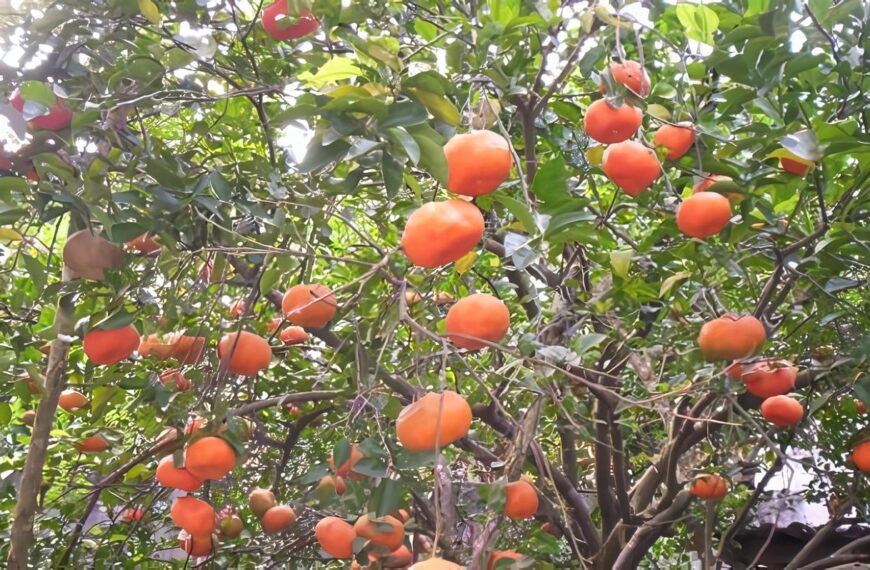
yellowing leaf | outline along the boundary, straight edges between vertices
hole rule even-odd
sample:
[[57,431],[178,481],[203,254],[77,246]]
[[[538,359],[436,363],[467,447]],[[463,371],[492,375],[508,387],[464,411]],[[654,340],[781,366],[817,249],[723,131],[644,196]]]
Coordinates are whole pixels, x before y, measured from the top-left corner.
[[602,162],[605,146],[601,145],[597,145],[588,148],[586,152],[586,157],[588,162],[593,166],[600,166]]
[[476,260],[478,255],[476,251],[472,250],[457,261],[454,268],[457,274],[461,275],[467,272],[473,265]]
[[678,282],[687,278],[692,274],[689,272],[683,271],[674,274],[669,277],[663,281],[660,288],[660,292],[659,296],[664,297]]
[[2,227],[0,230],[0,241],[18,241],[22,239],[22,237],[15,229]]
[[800,157],[788,150],[784,148],[774,150],[764,158],[786,158],[804,165],[809,166],[815,166],[815,162]]
[[614,274],[624,279],[627,278],[629,269],[631,264],[632,254],[632,250],[620,250],[610,253],[610,262]]
[[326,62],[315,74],[306,71],[298,76],[298,79],[307,85],[319,89],[328,84],[355,77],[362,74],[362,70],[355,65],[355,60],[347,57],[335,57]]
[[412,94],[437,118],[453,126],[458,125],[460,117],[460,113],[453,103],[445,97],[416,88],[408,88],[408,91]]
[[671,114],[669,110],[661,105],[655,104],[649,104],[646,109],[647,113],[656,118],[667,121],[671,118]]
[[153,0],[138,0],[139,10],[146,19],[153,24],[158,25],[161,21],[161,15],[157,6]]

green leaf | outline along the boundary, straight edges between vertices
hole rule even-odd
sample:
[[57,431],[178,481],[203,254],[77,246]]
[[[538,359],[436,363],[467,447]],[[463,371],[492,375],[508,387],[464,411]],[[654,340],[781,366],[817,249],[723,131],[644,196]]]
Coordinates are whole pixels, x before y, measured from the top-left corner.
[[389,198],[394,198],[398,193],[401,187],[403,179],[403,167],[391,156],[384,151],[382,158],[382,171],[386,193]]
[[159,25],[161,21],[161,15],[157,6],[152,0],[138,0],[138,7],[143,16],[150,22],[155,25]]
[[19,87],[19,92],[22,99],[26,102],[30,101],[41,105],[47,109],[53,107],[56,102],[57,97],[49,84],[39,81],[25,81]]
[[387,129],[393,127],[417,125],[426,122],[428,118],[428,113],[425,107],[420,103],[411,101],[397,102],[387,108],[386,114],[379,122],[379,129]]
[[337,82],[342,80],[349,79],[362,75],[362,70],[356,65],[355,60],[348,57],[335,57],[327,61],[314,75],[307,71],[299,74],[298,79],[303,83],[309,86],[317,89],[321,89],[328,84]]
[[391,142],[394,147],[400,147],[409,160],[415,165],[419,162],[421,153],[420,147],[414,138],[404,128],[398,127],[397,128],[387,129],[384,133]]
[[520,13],[520,0],[488,0],[487,3],[489,7],[491,17],[499,24],[506,25],[513,19],[518,17]]
[[402,485],[399,480],[391,479],[382,479],[379,485],[373,492],[369,502],[369,510],[374,512],[376,517],[384,516],[396,511],[399,507],[401,503],[402,493]]
[[125,327],[133,322],[134,315],[123,309],[120,310],[107,318],[95,324],[91,325],[91,329],[108,330],[114,330],[120,328]]
[[567,184],[568,176],[565,160],[559,156],[542,165],[537,171],[531,187],[531,192],[537,198],[541,213],[552,213],[570,201]]
[[21,258],[28,273],[38,293],[40,293],[44,290],[47,280],[45,268],[39,260],[26,254],[22,254]]
[[501,204],[520,222],[528,233],[533,235],[538,233],[538,229],[535,223],[533,214],[525,204],[507,195],[503,192],[492,193],[493,199]]
[[676,6],[676,14],[680,24],[685,28],[687,37],[709,45],[714,45],[713,32],[718,28],[719,22],[719,18],[715,11],[704,5],[700,5],[681,3]]
[[348,438],[342,438],[337,444],[333,452],[333,458],[335,469],[342,465],[350,458],[351,450],[351,445],[347,439]]
[[305,157],[298,166],[300,172],[305,173],[313,172],[321,169],[326,166],[343,158],[350,148],[350,144],[345,141],[340,139],[328,145],[324,146],[321,144],[322,140],[322,136],[316,136],[309,145]]
[[630,268],[633,252],[632,250],[618,250],[610,252],[610,262],[614,274],[624,279],[628,278],[628,273]]
[[671,289],[680,281],[685,279],[691,276],[691,272],[683,271],[682,272],[678,272],[670,276],[661,283],[659,294],[659,298],[666,296]]
[[11,407],[8,403],[2,402],[0,405],[0,425],[8,425],[12,417]]
[[430,112],[438,119],[450,125],[455,126],[459,124],[460,116],[459,111],[453,103],[445,96],[432,93],[415,88],[409,88],[408,91],[421,101]]
[[421,151],[420,166],[442,184],[446,185],[448,174],[447,162],[443,147],[443,140],[437,132],[425,125],[420,126],[407,129],[419,146]]
[[579,212],[567,212],[553,217],[550,221],[544,233],[544,238],[547,239],[566,229],[578,224],[583,224],[595,220],[595,215],[589,212],[581,211]]

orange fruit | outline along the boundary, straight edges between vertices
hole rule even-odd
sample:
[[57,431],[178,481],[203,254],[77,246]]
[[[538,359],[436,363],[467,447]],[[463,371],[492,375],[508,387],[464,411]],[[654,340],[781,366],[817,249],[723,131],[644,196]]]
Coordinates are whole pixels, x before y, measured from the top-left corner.
[[190,473],[185,467],[177,468],[174,465],[173,457],[169,455],[160,460],[155,472],[155,479],[164,487],[179,489],[184,491],[191,492],[198,490],[202,485],[204,480]]
[[296,515],[292,508],[286,505],[277,505],[267,510],[261,520],[264,531],[271,534],[281,532],[290,526],[296,519]]
[[234,514],[230,513],[227,513],[220,516],[217,526],[218,526],[218,532],[220,536],[233,539],[238,537],[244,528],[244,524],[241,518]]
[[288,5],[287,0],[276,0],[263,10],[262,23],[264,29],[274,40],[283,41],[300,38],[314,33],[319,28],[319,22],[308,9],[303,9],[298,16],[288,15]]
[[676,160],[683,156],[691,147],[694,144],[696,135],[692,124],[688,122],[681,122],[676,125],[664,124],[657,130],[654,136],[654,142],[656,146],[662,146],[668,148],[667,158],[671,160]]
[[409,548],[403,544],[402,546],[386,555],[378,557],[376,553],[373,553],[369,555],[371,561],[379,560],[380,564],[382,568],[405,568],[411,564],[413,560],[413,555]]
[[509,551],[495,551],[491,553],[488,561],[487,570],[494,570],[499,560],[519,560],[523,559],[523,555],[516,552],[508,550]]
[[345,461],[336,470],[333,457],[331,457],[328,461],[329,466],[338,476],[345,477],[355,480],[361,480],[365,478],[365,476],[353,471],[353,467],[364,457],[362,453],[358,448],[358,444],[354,443],[351,447],[350,457]]
[[181,371],[175,369],[171,369],[163,372],[158,376],[162,384],[169,389],[173,389],[177,391],[186,391],[190,389],[192,385],[191,381],[185,377]]
[[631,196],[637,196],[652,184],[659,177],[661,169],[658,159],[652,150],[635,141],[624,141],[610,146],[605,150],[602,159],[602,167],[606,175],[620,188],[627,194]]
[[454,391],[446,390],[442,394],[431,392],[402,409],[396,421],[396,432],[400,445],[413,452],[432,451],[438,446],[444,447],[466,436],[472,422],[472,411],[465,399]]
[[405,509],[399,509],[391,515],[405,524],[410,518],[410,513]]
[[491,193],[509,177],[513,162],[509,144],[503,136],[488,130],[478,130],[453,136],[444,147],[448,168],[448,190],[453,193],[472,197]]
[[164,360],[175,357],[181,364],[194,364],[199,361],[205,346],[205,337],[186,336],[180,333],[169,333],[162,340],[159,335],[153,334],[143,339],[139,346],[139,354],[145,358],[152,357],[158,360]]
[[401,246],[411,263],[420,267],[434,268],[456,261],[472,251],[484,235],[484,219],[479,209],[472,203],[461,200],[448,200],[439,202],[428,202],[412,213],[408,219],[401,240]]
[[32,410],[27,410],[22,414],[21,419],[22,423],[28,426],[33,427],[36,417],[36,411]]
[[266,322],[266,328],[269,332],[273,332],[279,328],[284,321],[284,319],[280,317],[275,317]]
[[453,344],[458,347],[473,350],[484,348],[488,345],[476,339],[497,343],[506,335],[510,324],[510,314],[508,308],[500,299],[488,294],[474,294],[461,299],[449,309],[445,323],[445,330]]
[[214,510],[210,504],[206,502],[196,498],[188,496],[176,497],[171,506],[170,511],[170,515],[175,525],[183,529],[192,535],[202,537],[211,535],[214,529],[216,523]]
[[75,411],[88,405],[89,401],[84,395],[77,391],[73,390],[65,390],[59,395],[58,406],[67,411]]
[[[272,350],[267,340],[253,333],[242,331],[238,333],[229,333],[223,336],[218,344],[218,357],[223,361],[225,353],[229,359],[228,369],[231,373],[248,376],[255,376],[259,371],[267,369],[272,360]],[[238,335],[238,341],[235,340]]]
[[584,117],[583,124],[585,132],[593,139],[601,143],[608,144],[618,143],[629,139],[641,126],[643,117],[641,110],[625,103],[619,107],[614,107],[605,99],[599,99],[592,103],[588,108]]
[[785,157],[780,157],[780,166],[786,171],[793,174],[800,176],[804,176],[807,172],[810,167],[807,165],[802,163]]
[[181,530],[178,535],[179,547],[188,554],[193,557],[201,557],[208,556],[212,551],[214,547],[218,545],[218,541],[217,537],[211,534],[200,536],[193,536],[185,530]]
[[259,518],[262,518],[265,513],[270,509],[276,506],[276,499],[272,491],[266,489],[258,488],[251,491],[248,498],[250,510]]
[[282,301],[282,310],[287,320],[293,324],[306,327],[320,328],[326,326],[336,313],[337,303],[334,294],[325,286],[316,284],[312,285],[299,284],[290,288],[285,294]]
[[226,476],[235,467],[236,457],[234,449],[222,437],[208,436],[197,440],[188,446],[184,458],[185,468],[194,476],[204,479],[219,480]]
[[723,478],[717,475],[704,475],[696,478],[689,489],[690,493],[704,500],[716,500],[720,499],[726,495],[729,489],[728,482]]
[[855,447],[852,453],[851,458],[856,467],[860,470],[866,472],[870,472],[870,442],[862,442]]
[[353,526],[338,517],[330,516],[322,519],[315,525],[315,536],[322,549],[328,554],[334,558],[344,559],[353,557],[353,542],[357,536]]
[[533,485],[523,478],[515,482],[507,483],[505,491],[506,495],[504,509],[504,514],[510,518],[516,520],[529,518],[535,515],[539,505],[539,501],[537,493]]
[[236,300],[230,305],[229,312],[230,317],[234,318],[238,318],[242,316],[245,312],[246,308],[244,300]]
[[318,485],[318,490],[324,492],[333,493],[337,495],[343,495],[346,491],[346,485],[343,478],[339,476],[327,475],[322,477]]
[[762,403],[760,408],[762,416],[776,426],[781,428],[794,426],[800,421],[803,416],[804,411],[802,405],[795,399],[791,397],[783,395],[778,395],[765,399]]
[[404,528],[402,523],[397,519],[389,515],[375,519],[370,520],[367,514],[363,514],[356,522],[353,527],[357,535],[370,541],[371,544],[384,547],[390,551],[394,551],[402,545],[404,538]]
[[279,339],[286,345],[294,345],[304,343],[308,338],[308,334],[302,327],[296,326],[291,326],[282,330],[279,334]]
[[747,391],[760,398],[768,398],[778,395],[786,394],[794,389],[798,369],[786,361],[764,360],[759,362],[744,366],[742,370],[741,380],[745,383]]
[[676,223],[681,232],[688,236],[703,239],[718,233],[727,225],[732,215],[730,201],[724,196],[714,192],[703,192],[693,194],[684,200],[679,206],[676,217]]
[[724,369],[725,375],[729,378],[742,381],[743,367],[740,362],[733,362]]
[[97,434],[84,439],[78,442],[77,447],[78,451],[85,453],[96,452],[101,452],[107,450],[110,446],[107,440],[101,435]]
[[465,570],[464,566],[439,558],[429,558],[429,559],[419,562],[409,567],[408,570]]
[[714,175],[716,174],[708,176],[693,186],[693,192],[695,193],[707,191],[710,187],[719,182],[730,181],[734,181],[731,177],[723,175]]
[[[610,64],[610,71],[613,79],[641,97],[647,97],[651,90],[651,86],[649,78],[645,71],[637,61],[627,60],[621,63],[614,62]],[[602,83],[599,88],[602,92],[606,92],[606,86]]]
[[734,360],[743,358],[753,355],[764,343],[766,339],[766,332],[761,322],[752,315],[738,316],[728,314],[703,324],[698,337],[698,343],[706,361],[723,360]]
[[126,359],[139,347],[140,337],[136,329],[132,324],[113,330],[93,330],[84,335],[83,342],[83,348],[86,355],[91,362],[98,365],[111,365]]
[[147,232],[125,243],[126,250],[148,256],[156,253],[160,251],[162,247],[154,238],[152,234]]

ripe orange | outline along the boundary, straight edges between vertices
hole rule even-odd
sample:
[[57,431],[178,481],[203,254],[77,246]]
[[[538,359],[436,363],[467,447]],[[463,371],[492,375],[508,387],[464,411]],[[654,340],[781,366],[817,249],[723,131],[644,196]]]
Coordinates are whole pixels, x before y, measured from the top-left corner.
[[508,551],[493,551],[490,555],[488,563],[487,570],[494,570],[499,560],[519,560],[523,559],[523,555],[509,549]]
[[635,141],[624,141],[610,146],[605,150],[602,159],[602,167],[606,175],[620,188],[627,194],[633,197],[637,196],[647,188],[659,177],[661,169],[658,159],[652,150]]
[[191,381],[179,370],[173,369],[165,371],[159,375],[159,379],[164,386],[169,389],[173,389],[177,391],[186,391],[190,389],[192,385]]
[[158,253],[162,247],[154,238],[153,234],[147,232],[125,243],[125,246],[127,250],[148,256]]
[[[614,62],[610,64],[610,72],[616,82],[622,84],[633,92],[641,97],[647,97],[651,90],[651,86],[650,81],[645,71],[637,61],[627,60],[621,63]],[[606,87],[603,83],[598,87],[602,92],[606,92]]]
[[799,370],[786,361],[764,360],[743,367],[741,379],[745,384],[748,391],[757,397],[764,398],[785,394],[793,390],[795,386],[795,381]]
[[[218,357],[223,361],[225,353],[229,359],[228,369],[231,373],[248,376],[255,376],[258,372],[267,368],[271,362],[272,356],[271,348],[265,339],[253,333],[242,331],[238,333],[229,333],[223,336],[218,344]],[[238,342],[235,340],[239,336]]]
[[322,477],[318,485],[317,490],[325,494],[330,494],[343,495],[346,491],[346,485],[343,478],[339,476],[327,475]]
[[507,483],[505,491],[506,495],[504,509],[504,514],[510,518],[516,520],[529,518],[535,515],[539,505],[539,501],[537,493],[533,485],[523,478],[515,482]]
[[704,357],[707,361],[722,360],[736,360],[753,355],[764,343],[766,339],[766,332],[761,322],[753,316],[749,315],[738,317],[734,315],[728,314],[703,324],[698,337],[698,343]]
[[138,351],[143,358],[153,357],[159,360],[164,360],[175,357],[181,364],[196,364],[201,356],[205,346],[205,337],[186,336],[180,333],[169,333],[162,340],[160,336],[154,333],[141,341]]
[[350,456],[336,470],[333,457],[328,460],[329,467],[339,476],[348,478],[359,481],[365,478],[365,476],[359,473],[353,472],[353,467],[364,457],[362,453],[358,448],[358,444],[354,443],[351,447]]
[[261,520],[264,531],[268,533],[276,533],[284,531],[287,528],[296,520],[296,515],[292,508],[286,505],[278,505],[266,511]]
[[298,326],[320,328],[326,326],[336,313],[337,303],[334,294],[325,286],[316,284],[312,285],[301,284],[291,287],[285,294],[282,301],[282,311],[289,322]]
[[155,472],[155,479],[164,487],[174,488],[189,492],[197,491],[202,485],[204,480],[190,473],[185,467],[175,468],[173,458],[171,455],[163,458],[159,462]]
[[110,446],[107,440],[101,435],[97,434],[84,439],[78,442],[77,447],[78,451],[85,453],[96,452],[101,452],[107,450]]
[[855,447],[852,453],[851,458],[856,467],[863,472],[870,472],[870,442],[862,442]]
[[466,436],[472,422],[472,411],[465,399],[454,391],[446,390],[442,394],[430,392],[415,402],[403,408],[396,421],[396,431],[400,444],[410,451],[418,452],[435,450],[437,446],[444,447]]
[[236,300],[230,305],[229,312],[230,317],[234,318],[238,318],[242,316],[245,312],[246,308],[244,300]]
[[279,339],[286,345],[294,345],[304,343],[308,338],[308,334],[302,327],[296,326],[291,326],[282,330],[279,334]]
[[263,10],[262,24],[266,32],[275,40],[284,41],[303,37],[315,32],[319,26],[318,20],[311,14],[310,10],[303,9],[298,17],[288,15],[288,7],[287,0],[276,0]]
[[376,553],[369,553],[369,559],[374,562],[378,560],[382,568],[405,568],[411,564],[413,560],[413,555],[409,548],[403,544],[402,546],[386,555],[380,556]]
[[726,495],[729,488],[727,480],[717,475],[703,475],[694,480],[690,488],[690,493],[704,500],[716,500],[720,499]]
[[353,527],[358,536],[369,540],[372,544],[385,547],[389,551],[394,551],[402,545],[404,538],[404,528],[402,523],[397,519],[389,515],[375,519],[370,520],[367,514],[363,514],[356,522]]
[[448,190],[456,194],[468,196],[478,196],[490,193],[509,177],[513,161],[508,141],[503,136],[488,130],[479,130],[453,136],[444,147],[444,151],[448,166]]
[[606,99],[599,99],[589,106],[584,117],[584,130],[591,138],[601,143],[610,144],[625,141],[635,134],[642,123],[642,112],[637,108],[627,104],[623,104],[619,107],[613,107]]
[[681,122],[676,125],[664,124],[657,130],[654,136],[654,142],[656,146],[663,146],[668,149],[667,158],[671,160],[676,160],[683,156],[691,147],[695,141],[695,132],[692,124],[688,122]]
[[780,157],[780,166],[786,171],[793,174],[800,176],[804,176],[807,172],[810,167],[807,165],[802,163],[785,157]]
[[113,330],[93,330],[84,335],[83,342],[83,349],[89,360],[98,365],[111,365],[127,358],[139,347],[140,337],[136,329],[132,324]]
[[353,542],[357,536],[353,526],[338,517],[329,516],[322,519],[315,526],[315,536],[322,549],[331,556],[335,558],[344,559],[353,557]]
[[202,537],[211,535],[214,529],[216,523],[214,510],[210,504],[206,502],[196,498],[188,496],[176,497],[170,508],[170,515],[175,525],[183,529],[192,535]]
[[197,440],[188,446],[184,457],[185,468],[194,476],[204,479],[219,480],[226,476],[235,467],[236,457],[234,449],[222,437],[208,436]]
[[67,411],[75,411],[88,405],[89,401],[84,395],[77,391],[73,390],[64,390],[59,397],[58,406]]
[[465,570],[464,566],[439,558],[429,558],[429,559],[419,562],[409,567],[407,570]]
[[201,557],[209,555],[218,544],[218,538],[212,534],[201,536],[193,536],[185,530],[181,530],[178,535],[179,547],[192,557]]
[[765,399],[760,408],[762,416],[776,426],[781,428],[794,426],[800,421],[804,413],[802,405],[795,399],[791,397],[783,395],[778,395]]
[[271,319],[266,323],[266,328],[269,332],[273,332],[279,328],[284,321],[284,319],[280,317],[275,317]]
[[474,249],[483,236],[484,230],[484,219],[479,209],[472,203],[461,200],[449,200],[438,202],[428,202],[412,213],[408,219],[401,240],[401,245],[408,259],[416,266],[431,268],[441,266],[458,260]]
[[453,344],[458,347],[473,350],[484,348],[488,345],[476,339],[497,343],[504,337],[508,330],[510,323],[510,314],[508,308],[500,299],[488,294],[473,294],[460,300],[450,308],[446,317],[445,326],[446,332]]
[[265,513],[270,509],[276,506],[276,499],[272,491],[266,489],[259,488],[252,490],[249,494],[249,506],[251,510],[258,518],[262,518]]
[[703,192],[693,194],[684,200],[679,206],[676,217],[676,223],[681,232],[688,236],[703,239],[718,233],[727,225],[732,215],[730,201],[724,196],[714,192]]

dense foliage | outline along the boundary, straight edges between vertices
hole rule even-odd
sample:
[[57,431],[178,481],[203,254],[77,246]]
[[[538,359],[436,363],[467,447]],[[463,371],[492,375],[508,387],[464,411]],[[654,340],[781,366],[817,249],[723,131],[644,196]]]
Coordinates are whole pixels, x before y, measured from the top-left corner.
[[[316,0],[311,8],[320,25],[310,35],[278,42],[263,29],[260,0],[25,0],[0,4],[2,96],[25,101],[0,104],[0,171],[0,346],[0,531],[10,535],[0,550],[22,569],[28,556],[40,566],[139,566],[179,545],[170,513],[171,491],[154,483],[156,462],[187,442],[159,437],[199,415],[240,452],[233,471],[193,495],[238,512],[246,527],[239,539],[222,538],[213,560],[228,566],[292,563],[302,567],[348,567],[323,558],[312,528],[325,515],[349,520],[409,510],[406,541],[420,561],[434,553],[473,568],[485,567],[491,550],[515,550],[543,568],[677,566],[695,558],[748,562],[737,541],[776,474],[800,470],[813,476],[803,499],[849,506],[835,515],[865,518],[866,484],[848,458],[868,421],[855,402],[870,404],[867,269],[870,264],[870,114],[866,94],[869,8],[862,0],[735,0],[701,4],[655,1],[614,6],[581,0]],[[467,153],[449,173],[444,144],[456,134],[485,128],[509,140],[513,171],[498,190],[472,199],[486,219],[483,239],[454,263],[429,268],[412,266],[399,244],[407,219],[424,203],[455,198],[446,187],[459,168],[472,178],[490,166]],[[696,341],[702,324],[727,313],[756,315],[767,331],[762,357],[789,360],[800,369],[794,391],[805,412],[797,426],[778,428],[764,418],[740,381],[723,373],[730,360],[705,361]],[[602,145],[586,135],[587,110],[598,99],[643,110],[643,124],[634,139],[656,152],[655,183],[634,197],[617,187]],[[401,409],[427,390],[462,393],[474,410],[470,433],[437,453],[412,453],[397,443],[395,421]],[[202,357],[186,363],[134,355],[115,364],[99,365],[82,352],[85,332],[133,324],[142,338],[176,332],[208,339]],[[504,300],[511,314],[508,334],[479,350],[463,350],[445,336],[444,318],[456,299],[485,292]],[[61,255],[69,235],[86,228],[119,245],[150,232],[161,247],[149,255],[131,252],[101,280],[72,279]],[[303,344],[284,345],[270,325],[291,285],[321,283],[334,293],[339,310],[326,327],[310,326]],[[731,177],[706,190],[728,196],[733,218],[705,239],[685,235],[675,213],[710,174]],[[214,348],[226,333],[242,330],[270,339],[273,355],[268,368],[250,376],[233,374]],[[298,517],[284,533],[265,534],[247,504],[254,487],[270,488]],[[541,500],[535,519],[504,519],[505,485],[526,474]],[[686,120],[696,134],[689,152],[672,161],[655,131]],[[341,497],[317,485],[350,455],[353,442],[364,455]],[[730,482],[721,503],[704,503],[688,491],[695,476],[716,472]],[[649,76],[649,95],[626,88],[609,65],[637,61]],[[59,99],[72,110],[71,124],[53,131],[37,125]],[[60,392],[81,391],[88,403],[76,412],[56,408]],[[81,454],[76,444],[95,433],[106,438],[108,451]],[[180,368],[192,387],[159,379],[169,368]],[[611,167],[638,176],[641,158]],[[372,546],[360,539],[354,545],[363,565]],[[39,405],[35,428],[21,420]],[[818,557],[811,544],[794,563]],[[307,3],[289,0],[293,20]],[[127,509],[142,509],[142,519],[128,520]],[[451,238],[451,228],[422,247]]]

